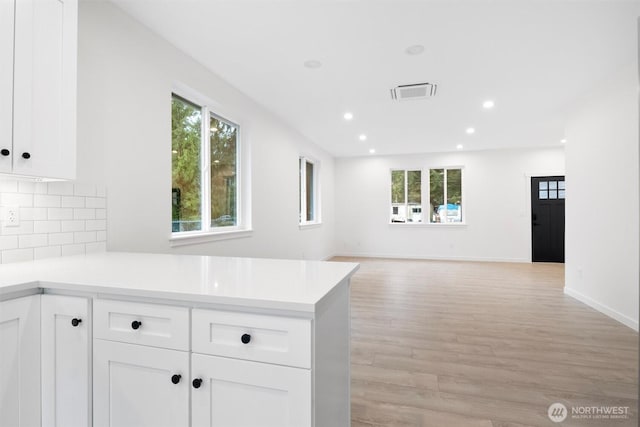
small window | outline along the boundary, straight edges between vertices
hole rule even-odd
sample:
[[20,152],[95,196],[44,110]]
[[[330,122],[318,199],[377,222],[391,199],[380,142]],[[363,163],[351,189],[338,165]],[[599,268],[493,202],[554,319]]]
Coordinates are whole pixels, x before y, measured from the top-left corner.
[[180,235],[206,232],[229,231],[240,228],[242,224],[239,208],[240,193],[239,182],[239,126],[213,113],[207,106],[193,102],[174,94],[172,100],[172,233]]
[[391,223],[419,223],[423,221],[422,210],[422,171],[418,170],[391,170]]
[[463,221],[462,214],[462,169],[458,168],[454,169],[429,169],[430,185],[430,223],[460,223]]
[[299,213],[299,222],[301,225],[319,223],[320,221],[319,209],[318,172],[318,163],[311,160],[305,157],[300,157],[299,160]]

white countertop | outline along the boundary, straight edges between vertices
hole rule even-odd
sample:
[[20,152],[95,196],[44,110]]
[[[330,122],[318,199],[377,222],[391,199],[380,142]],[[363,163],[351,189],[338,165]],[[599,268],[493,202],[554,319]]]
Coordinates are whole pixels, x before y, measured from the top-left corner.
[[109,252],[98,254],[73,256],[12,264],[0,265],[0,296],[35,288],[164,299],[186,302],[230,305],[256,308],[299,311],[314,313],[317,304],[335,287],[358,270],[358,264],[352,263],[204,256]]

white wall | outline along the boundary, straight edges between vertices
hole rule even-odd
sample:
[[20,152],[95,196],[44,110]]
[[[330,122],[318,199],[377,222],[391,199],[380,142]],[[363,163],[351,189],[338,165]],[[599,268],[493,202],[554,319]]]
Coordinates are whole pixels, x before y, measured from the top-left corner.
[[566,166],[568,195],[566,207],[566,268],[565,292],[632,327],[638,330],[639,244],[639,216],[638,87],[638,73],[635,63],[598,86],[598,90],[582,101],[580,107],[576,108],[567,126]]
[[[320,259],[333,254],[334,221],[333,210],[333,158],[287,126],[276,117],[108,2],[81,1],[79,13],[79,126],[78,179],[105,183],[109,194],[108,217],[108,250],[186,253],[220,255]],[[251,237],[171,249],[169,243],[171,216],[170,194],[171,184],[170,96],[175,81],[184,84],[219,103],[224,112],[241,123],[243,139],[250,145],[253,233]],[[298,226],[298,158],[302,153],[321,161],[322,208],[323,226],[301,231]]]
[[[530,192],[530,176],[564,175],[564,149],[553,148],[522,150],[501,150],[394,156],[376,156],[356,158],[344,158],[336,160],[336,200],[337,234],[336,250],[340,254],[385,257],[408,257],[438,259],[510,261],[529,262],[531,257]],[[441,166],[464,166],[463,186],[466,221],[465,226],[419,225],[390,225],[390,168],[427,168]]]

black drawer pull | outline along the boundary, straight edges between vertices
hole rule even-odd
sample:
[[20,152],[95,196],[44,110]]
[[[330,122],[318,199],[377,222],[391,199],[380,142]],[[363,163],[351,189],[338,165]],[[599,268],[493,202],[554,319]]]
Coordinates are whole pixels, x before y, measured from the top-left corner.
[[251,335],[247,334],[243,334],[241,337],[241,342],[244,344],[248,344],[251,340]]
[[135,320],[137,321],[133,321],[131,324],[132,329],[136,330],[140,328],[141,325],[142,327],[142,322]]

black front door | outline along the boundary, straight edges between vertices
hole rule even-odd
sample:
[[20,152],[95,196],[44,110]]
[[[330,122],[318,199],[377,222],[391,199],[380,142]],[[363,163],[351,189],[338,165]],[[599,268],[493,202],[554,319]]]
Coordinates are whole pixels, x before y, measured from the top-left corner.
[[561,176],[552,176],[548,177],[531,177],[532,217],[532,262],[553,262],[564,263],[565,211],[565,178]]

